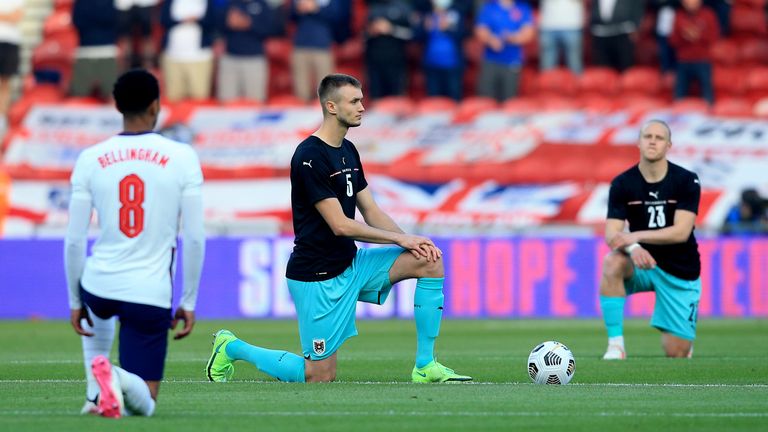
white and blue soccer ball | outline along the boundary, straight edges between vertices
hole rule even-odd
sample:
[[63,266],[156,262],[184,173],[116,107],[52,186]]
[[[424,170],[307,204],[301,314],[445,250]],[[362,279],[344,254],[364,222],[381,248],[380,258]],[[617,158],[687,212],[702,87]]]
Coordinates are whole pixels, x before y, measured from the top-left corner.
[[546,341],[536,346],[531,352],[528,358],[527,364],[529,376],[534,383],[539,384],[557,384],[564,385],[569,383],[573,377],[575,370],[575,360],[572,352],[562,343],[555,341]]

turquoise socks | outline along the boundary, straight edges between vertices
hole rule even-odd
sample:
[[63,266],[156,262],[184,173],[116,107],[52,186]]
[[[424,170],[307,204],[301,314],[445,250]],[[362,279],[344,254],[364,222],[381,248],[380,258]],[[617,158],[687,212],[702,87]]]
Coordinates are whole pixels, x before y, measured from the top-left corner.
[[623,335],[623,319],[624,313],[625,297],[608,297],[600,295],[600,303],[607,332],[609,338]]
[[416,367],[422,368],[434,360],[434,344],[439,332],[443,309],[443,286],[444,278],[420,278],[417,282],[414,297],[414,317],[416,325],[417,340]]
[[284,351],[272,350],[254,346],[237,339],[227,344],[225,350],[227,356],[233,360],[243,360],[254,365],[261,371],[281,381],[288,382],[305,382],[305,370],[304,359],[298,355]]

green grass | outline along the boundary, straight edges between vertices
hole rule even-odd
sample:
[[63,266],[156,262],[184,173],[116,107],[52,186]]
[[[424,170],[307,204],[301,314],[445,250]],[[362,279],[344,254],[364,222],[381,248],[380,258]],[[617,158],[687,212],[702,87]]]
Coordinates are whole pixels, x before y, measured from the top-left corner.
[[[626,328],[629,361],[609,362],[598,360],[605,347],[604,329],[597,320],[515,320],[511,321],[445,321],[438,344],[440,362],[475,377],[474,384],[417,385],[409,383],[415,346],[412,321],[359,321],[360,336],[348,341],[339,353],[338,383],[312,385],[277,383],[246,364],[236,363],[235,382],[221,384],[205,383],[203,369],[210,351],[210,333],[225,326],[247,341],[269,347],[298,351],[297,329],[294,321],[200,321],[191,337],[171,343],[156,416],[115,420],[77,415],[85,396],[79,340],[65,322],[0,322],[0,431],[245,431],[299,430],[318,431],[388,431],[551,430],[554,426],[566,431],[675,431],[768,430],[768,320],[702,320],[693,360],[663,358],[659,334],[643,321],[628,321]],[[537,343],[553,338],[569,345],[576,357],[575,379],[568,386],[538,386],[529,383],[526,368],[527,354]]]

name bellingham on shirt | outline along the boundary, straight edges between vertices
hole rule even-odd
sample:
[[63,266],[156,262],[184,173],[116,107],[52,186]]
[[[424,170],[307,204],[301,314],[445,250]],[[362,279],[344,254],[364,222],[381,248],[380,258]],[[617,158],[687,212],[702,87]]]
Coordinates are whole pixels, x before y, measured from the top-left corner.
[[123,162],[132,161],[140,161],[154,164],[165,168],[169,160],[169,157],[154,150],[129,148],[105,153],[101,156],[98,157],[98,161],[103,169],[111,165]]

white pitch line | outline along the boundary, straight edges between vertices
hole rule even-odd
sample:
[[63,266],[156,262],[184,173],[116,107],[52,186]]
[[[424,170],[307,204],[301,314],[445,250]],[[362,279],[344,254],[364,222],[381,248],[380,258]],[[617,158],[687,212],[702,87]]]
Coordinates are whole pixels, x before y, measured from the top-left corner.
[[[768,412],[726,412],[692,413],[668,413],[629,411],[601,412],[562,412],[530,411],[436,411],[437,412],[388,410],[382,411],[250,411],[238,412],[228,411],[229,416],[261,417],[267,416],[284,417],[400,417],[409,416],[428,417],[432,416],[441,417],[567,417],[663,417],[694,418],[763,418],[768,417]],[[0,409],[0,416],[24,416],[57,415],[74,416],[79,414],[73,410],[6,410]],[[197,411],[163,410],[159,416],[192,417],[210,417],[209,413]]]
[[[675,383],[570,383],[569,387],[604,387],[673,388],[743,388],[768,389],[768,384],[740,384],[718,383],[697,384]],[[40,379],[34,380],[7,379],[0,380],[0,384],[50,384],[73,383],[84,383],[85,379]],[[534,386],[535,384],[524,382],[485,382],[472,381],[472,382],[450,383],[446,385],[459,386]],[[350,384],[359,385],[382,385],[386,386],[397,385],[411,385],[412,383],[400,381],[385,382],[381,381],[337,381],[328,385]],[[251,380],[240,380],[227,383],[227,385],[248,384],[275,385],[293,385],[295,384],[275,381]],[[167,379],[162,383],[175,384],[209,384],[209,380],[181,379]]]

